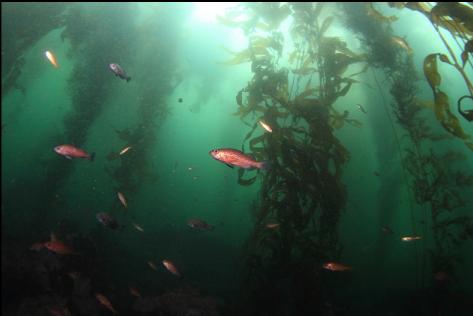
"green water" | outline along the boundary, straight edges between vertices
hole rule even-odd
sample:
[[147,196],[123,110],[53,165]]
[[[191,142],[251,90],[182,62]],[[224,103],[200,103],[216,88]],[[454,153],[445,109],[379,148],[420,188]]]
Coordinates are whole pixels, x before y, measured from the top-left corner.
[[[238,167],[232,169],[208,155],[214,148],[250,149],[246,136],[261,117],[256,111],[242,119],[234,113],[238,110],[236,96],[254,77],[249,63],[223,65],[233,57],[223,47],[235,52],[248,48],[248,37],[242,29],[226,27],[217,21],[232,5],[216,4],[22,4],[2,3],[2,280],[2,315],[50,315],[52,308],[67,306],[72,315],[100,315],[111,314],[93,297],[97,291],[107,296],[121,315],[372,315],[466,315],[473,299],[472,231],[458,244],[449,244],[447,253],[459,256],[448,268],[452,280],[437,282],[433,276],[436,269],[430,255],[436,246],[430,207],[414,201],[415,179],[403,163],[409,143],[406,131],[397,121],[392,107],[394,102],[383,68],[372,67],[358,76],[350,91],[332,104],[340,114],[349,110],[349,118],[362,123],[361,128],[345,123],[341,129],[330,127],[327,135],[334,135],[350,154],[337,187],[346,193],[345,197],[323,191],[320,199],[347,200],[331,230],[337,241],[333,249],[320,249],[320,256],[296,254],[286,267],[249,270],[248,249],[257,244],[251,237],[260,225],[281,217],[290,222],[292,217],[276,211],[261,223],[254,216],[266,197],[262,188],[275,169],[264,171],[246,171],[244,178],[258,175],[252,186],[239,185]],[[391,25],[393,35],[404,36],[413,49],[412,61],[418,76],[416,98],[433,101],[432,92],[423,74],[424,57],[434,52],[449,53],[426,17],[407,9],[399,10],[380,5],[382,14],[399,16]],[[473,171],[473,154],[462,139],[453,136],[446,140],[422,142],[420,149],[423,153],[461,152],[464,158],[444,166],[443,179],[453,179],[455,170],[467,176]],[[469,93],[461,76],[452,66],[439,62],[443,91],[448,94],[451,108],[467,138],[473,136],[473,125],[458,114],[455,100]],[[360,54],[366,51],[360,34],[345,26],[342,7],[332,4],[326,6],[322,14],[337,16],[326,36],[342,37],[350,49]],[[466,185],[456,189],[465,203],[450,213],[445,212],[442,219],[462,218],[446,232],[458,235],[471,222],[473,189]],[[79,257],[61,256],[45,249],[30,251],[31,244],[48,241],[52,232],[82,253]],[[68,160],[52,150],[59,144],[72,144],[96,155],[93,163],[83,159]],[[283,58],[276,63],[278,68],[289,67],[287,57],[295,47],[291,33],[292,15],[277,28],[284,34]],[[123,226],[116,231],[102,225],[95,219],[98,212],[108,212]],[[421,116],[432,131],[447,134],[430,109],[424,109]],[[321,263],[331,260],[351,265],[352,271],[332,273],[321,268]],[[269,240],[281,240],[298,226],[281,221],[282,227],[267,235]],[[214,231],[196,231],[189,227],[186,220],[197,217],[215,226]],[[119,63],[132,78],[129,83],[113,75],[107,64]],[[308,77],[289,75],[289,83],[296,78],[293,95],[303,92]],[[167,271],[160,261],[170,259],[184,277],[178,278]],[[54,53],[60,66],[56,68],[43,56],[46,49]],[[463,52],[448,33],[446,37],[457,57]],[[400,242],[400,236],[422,235],[422,241]],[[362,64],[349,65],[347,75],[363,70]],[[116,192],[122,192],[127,198],[128,208],[120,204]],[[130,286],[138,288],[143,298],[129,295]],[[464,69],[467,78],[473,78],[472,66],[467,63]],[[266,134],[259,124],[250,138]],[[78,281],[67,276],[72,270],[82,274]],[[277,120],[280,127],[292,124],[290,118]],[[127,146],[133,147],[125,155],[116,155]],[[383,233],[381,227],[388,226],[394,234]],[[134,229],[133,222],[143,227],[144,233]],[[156,263],[157,272],[149,267],[147,261]],[[268,263],[279,266],[275,255]],[[358,110],[355,104],[362,104],[367,113]],[[302,298],[294,295],[300,291],[308,294]],[[317,214],[313,221],[323,223]],[[159,305],[152,300],[161,296]],[[11,75],[18,68],[20,75]]]

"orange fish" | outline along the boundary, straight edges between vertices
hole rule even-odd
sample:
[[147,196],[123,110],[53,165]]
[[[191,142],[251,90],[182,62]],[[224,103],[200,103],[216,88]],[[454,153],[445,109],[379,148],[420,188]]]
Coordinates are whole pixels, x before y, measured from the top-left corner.
[[138,297],[142,297],[141,296],[139,292],[136,288],[132,287],[129,288],[130,290],[131,295]]
[[348,266],[339,263],[331,262],[327,262],[329,263],[324,263],[322,267],[328,270],[335,271],[344,271],[351,270],[352,268]]
[[408,242],[409,241],[419,240],[423,238],[419,236],[404,236],[406,237],[402,237],[401,240],[404,241]]
[[126,209],[127,207],[127,202],[124,195],[120,192],[118,192],[118,197],[121,202],[124,206]]
[[69,159],[76,158],[82,158],[89,159],[92,163],[93,159],[94,161],[95,153],[90,154],[83,150],[72,145],[64,144],[65,145],[61,145],[54,147],[54,151],[59,154],[64,156]]
[[45,242],[44,245],[47,249],[58,254],[65,255],[78,255],[81,254],[77,252],[70,247],[66,245],[62,242],[58,240],[54,234],[55,233],[51,233],[51,239],[49,242]]
[[114,313],[115,314],[117,314],[117,312],[113,307],[110,301],[103,295],[99,293],[95,293],[97,294],[95,295],[98,301],[108,309]]
[[152,269],[157,271],[157,267],[156,266],[152,261],[148,261],[148,264]]
[[144,232],[143,228],[140,226],[134,223],[131,224],[135,227],[134,228],[141,232]]
[[278,223],[269,223],[265,225],[267,226],[266,227],[271,229],[279,227],[281,225]]
[[271,133],[272,132],[272,128],[269,125],[262,121],[259,121],[259,124],[267,131]]
[[169,260],[163,260],[162,262],[166,269],[175,275],[179,277],[181,276],[179,272],[173,263]]
[[265,161],[260,162],[256,161],[249,156],[240,151],[240,150],[224,148],[225,149],[215,149],[210,151],[209,154],[215,159],[224,163],[228,166],[232,168],[235,166],[245,169],[255,169],[253,168],[262,169],[267,169],[269,166],[267,162]]
[[55,68],[58,68],[59,66],[57,62],[57,60],[55,56],[52,52],[48,51],[46,51],[45,54],[46,57],[51,63]]
[[131,146],[124,148],[119,154],[119,155],[123,155],[124,154],[132,148]]

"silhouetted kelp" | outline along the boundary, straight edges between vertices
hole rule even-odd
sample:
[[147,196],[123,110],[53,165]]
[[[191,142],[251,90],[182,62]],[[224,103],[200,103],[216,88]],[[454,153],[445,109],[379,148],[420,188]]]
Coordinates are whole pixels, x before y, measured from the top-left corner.
[[21,86],[16,82],[21,73],[24,62],[23,53],[49,32],[62,26],[64,22],[61,15],[69,5],[68,3],[30,3],[26,4],[8,3],[2,3],[1,7],[2,27],[2,97],[13,88],[16,88],[24,91],[24,87]]
[[[68,39],[71,44],[71,51],[69,56],[75,58],[76,62],[68,82],[70,90],[73,109],[64,116],[64,134],[53,137],[65,143],[71,143],[79,147],[87,141],[87,134],[95,119],[101,112],[110,92],[110,85],[113,79],[107,67],[110,60],[127,60],[130,55],[130,48],[133,44],[131,33],[133,29],[133,17],[136,7],[132,4],[126,4],[128,9],[120,8],[105,4],[89,8],[85,6],[77,5],[70,9],[64,17],[66,26],[62,35],[63,39]],[[63,185],[74,168],[72,163],[53,157],[47,167],[44,184],[39,188],[42,208],[50,212],[55,209],[55,194]],[[92,15],[86,10],[94,10]],[[38,221],[44,220],[41,216]],[[109,40],[118,38],[122,40]]]
[[[462,139],[470,147],[469,136],[465,134],[459,125],[458,119],[450,112],[446,94],[438,89],[440,82],[440,76],[437,71],[436,61],[437,57],[444,62],[451,63],[447,55],[431,54],[424,61],[424,73],[434,93],[435,105],[418,99],[417,76],[412,60],[411,52],[397,49],[386,55],[377,46],[387,45],[393,36],[391,30],[362,10],[363,4],[351,6],[344,5],[346,26],[359,34],[368,54],[368,60],[373,60],[372,66],[382,68],[391,86],[390,90],[393,100],[392,106],[398,123],[407,133],[409,139],[403,152],[398,143],[403,159],[403,168],[410,176],[409,182],[415,201],[420,206],[427,208],[430,213],[435,248],[429,251],[433,272],[441,271],[453,274],[456,264],[461,261],[458,246],[468,239],[473,239],[472,217],[465,215],[452,216],[455,210],[464,208],[466,204],[464,197],[473,184],[471,180],[472,176],[462,171],[454,171],[452,167],[456,161],[462,161],[462,155],[451,151],[441,154],[431,149],[427,150],[426,145],[435,145],[438,140],[453,139],[451,135],[434,132],[424,114],[427,107],[433,108],[437,119],[449,133]],[[446,9],[441,15],[448,15],[450,5],[440,4],[431,10],[426,4],[416,3],[406,3],[406,7],[419,11],[426,15],[431,21],[461,37],[471,36],[470,31],[462,27],[469,23],[462,19],[446,21],[439,20],[440,8]],[[423,235],[428,232],[424,217]],[[472,10],[461,7],[460,12],[468,11],[470,15]],[[425,244],[423,244],[423,259],[426,254]],[[379,40],[374,43],[370,40],[375,37]],[[435,30],[441,36],[437,25]],[[471,85],[465,76],[467,86]],[[416,224],[412,223],[415,232]],[[455,60],[455,68],[459,67]],[[451,7],[458,7],[455,3]],[[422,268],[426,267],[424,261]]]
[[[179,4],[163,7],[153,12],[140,29],[140,35],[143,42],[147,42],[148,45],[144,51],[143,62],[140,66],[140,77],[135,80],[139,85],[138,120],[133,128],[127,128],[123,130],[116,130],[117,135],[129,146],[133,146],[133,150],[123,156],[109,155],[110,167],[106,167],[106,171],[117,183],[117,190],[129,193],[134,193],[147,181],[154,183],[159,177],[151,168],[157,165],[150,158],[154,146],[159,138],[157,134],[157,129],[165,120],[171,112],[166,99],[175,87],[170,79],[174,77],[177,69],[176,56],[180,28],[185,10],[181,7],[181,11],[177,11]],[[156,58],[157,54],[161,57]]]
[[[356,80],[345,76],[348,65],[365,61],[364,56],[353,53],[341,38],[324,36],[334,17],[321,18],[320,13],[325,4],[298,3],[294,4],[273,4],[266,6],[255,4],[245,5],[246,15],[253,18],[243,22],[235,22],[226,16],[219,19],[227,25],[243,27],[249,38],[248,49],[233,54],[234,58],[223,64],[232,65],[250,61],[253,77],[247,86],[238,92],[236,99],[238,110],[236,114],[251,128],[244,140],[241,150],[245,151],[245,142],[249,140],[249,149],[257,160],[269,160],[271,168],[263,173],[260,196],[252,211],[256,221],[254,230],[247,244],[247,275],[246,294],[250,297],[247,306],[241,305],[242,310],[255,315],[267,313],[278,314],[281,309],[293,314],[306,312],[329,311],[324,303],[331,300],[323,289],[323,280],[317,272],[325,261],[338,259],[342,250],[338,238],[338,222],[346,201],[346,189],[341,180],[344,165],[349,159],[349,153],[334,135],[334,129],[343,127],[344,122],[360,127],[362,123],[348,118],[348,111],[340,115],[333,107],[337,99],[346,95]],[[276,29],[289,14],[293,19],[290,32],[296,48],[289,56],[290,65],[295,63],[295,69],[280,68],[277,62],[281,56],[284,39]],[[260,119],[272,127],[272,132],[253,137]],[[251,185],[258,177],[244,178],[245,170],[240,170],[238,182],[243,185]],[[250,112],[257,116],[256,122],[252,124],[243,120]],[[280,223],[277,229],[268,229],[265,224],[270,221]],[[256,29],[267,31],[266,37],[254,34]],[[304,81],[304,88],[299,86]]]

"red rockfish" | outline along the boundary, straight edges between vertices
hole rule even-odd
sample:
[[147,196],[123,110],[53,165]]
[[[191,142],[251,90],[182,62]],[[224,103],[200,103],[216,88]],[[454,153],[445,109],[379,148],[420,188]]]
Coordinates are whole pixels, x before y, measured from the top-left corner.
[[208,152],[213,158],[222,162],[226,164],[230,167],[236,166],[245,169],[255,169],[253,168],[262,169],[268,169],[268,164],[266,161],[258,162],[253,159],[249,156],[238,150],[234,149],[215,149]]
[[53,233],[52,235],[51,233],[51,241],[47,242],[44,243],[44,247],[53,252],[63,255],[78,255],[81,254],[77,252],[70,247],[66,245],[62,242],[56,239],[56,238]]
[[57,153],[64,156],[69,159],[76,158],[83,158],[88,159],[93,162],[95,155],[95,153],[89,154],[85,151],[76,147],[72,145],[63,144],[65,145],[60,145],[55,147],[54,150]]
[[323,268],[328,269],[326,270],[337,271],[344,271],[351,270],[352,268],[348,266],[338,263],[333,262],[330,262],[323,264]]

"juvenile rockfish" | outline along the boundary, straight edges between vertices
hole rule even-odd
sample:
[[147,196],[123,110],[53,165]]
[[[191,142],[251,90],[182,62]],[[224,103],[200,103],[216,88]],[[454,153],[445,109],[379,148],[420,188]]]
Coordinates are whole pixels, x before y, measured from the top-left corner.
[[93,162],[95,155],[95,153],[90,154],[83,150],[72,145],[64,144],[65,145],[61,145],[54,147],[54,151],[60,155],[62,155],[69,159],[76,158],[81,158],[88,159]]
[[266,169],[269,167],[268,162],[264,161],[260,162],[256,161],[249,156],[238,150],[234,149],[212,149],[209,153],[213,158],[224,163],[230,167],[236,166],[245,169]]

